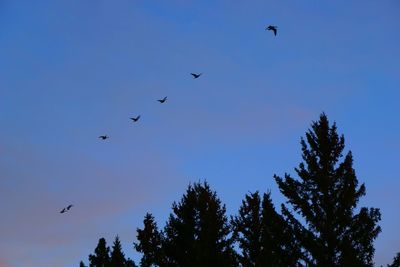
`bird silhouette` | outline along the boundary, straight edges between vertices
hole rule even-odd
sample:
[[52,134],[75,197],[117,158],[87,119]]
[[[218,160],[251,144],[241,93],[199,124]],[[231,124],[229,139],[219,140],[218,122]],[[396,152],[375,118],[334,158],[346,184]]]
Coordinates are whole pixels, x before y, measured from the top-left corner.
[[100,139],[105,140],[109,138],[107,135],[106,135],[99,136]]
[[273,32],[276,37],[277,33],[277,26],[269,25],[266,29],[266,30],[273,31]]
[[142,116],[138,115],[140,116],[130,118],[133,122],[137,122],[140,118]]
[[70,204],[70,205],[67,206],[66,209],[69,210],[75,205]]
[[66,212],[66,209],[64,208],[59,212],[62,214]]
[[195,73],[190,73],[193,77],[195,79],[199,78],[202,74],[202,73],[197,74]]
[[159,101],[161,103],[162,103],[166,102],[167,98],[167,96],[162,99],[156,101]]

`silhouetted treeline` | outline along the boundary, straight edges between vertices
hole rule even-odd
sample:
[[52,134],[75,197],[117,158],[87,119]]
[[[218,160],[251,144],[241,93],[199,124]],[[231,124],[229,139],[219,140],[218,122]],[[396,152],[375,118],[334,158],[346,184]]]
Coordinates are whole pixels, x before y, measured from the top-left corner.
[[[305,266],[310,267],[366,267],[373,266],[374,249],[373,244],[381,229],[378,223],[380,219],[380,209],[356,206],[366,191],[365,185],[359,183],[353,168],[353,160],[351,152],[344,153],[345,144],[343,135],[338,135],[335,123],[330,124],[326,115],[321,113],[319,120],[314,122],[301,140],[302,161],[295,170],[296,178],[287,173],[282,177],[275,175],[275,180],[281,192],[287,199],[286,203],[282,204],[279,211],[274,207],[270,193],[248,193],[245,197],[237,215],[228,218],[225,206],[206,182],[190,185],[180,201],[172,204],[172,211],[165,226],[160,230],[154,218],[149,212],[145,215],[142,228],[137,228],[137,241],[133,246],[141,255],[140,266],[145,267],[155,266],[166,267],[212,267],[216,266],[271,267]],[[103,267],[136,266],[132,260],[126,260],[117,236],[111,251],[107,246],[105,239],[100,239],[94,254],[89,256],[89,267]],[[400,254],[398,254],[393,263],[390,267],[400,266]]]
[[[122,250],[121,244],[118,235],[115,239],[111,251],[106,242],[105,238],[100,238],[97,246],[94,251],[94,254],[89,255],[89,267],[136,267],[134,261],[130,259],[126,259],[124,254]],[[87,267],[81,260],[80,267]]]

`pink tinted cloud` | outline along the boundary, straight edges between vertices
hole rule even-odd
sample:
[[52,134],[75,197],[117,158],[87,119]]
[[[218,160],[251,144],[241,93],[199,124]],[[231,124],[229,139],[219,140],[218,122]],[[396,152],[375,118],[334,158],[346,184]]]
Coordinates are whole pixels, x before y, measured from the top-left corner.
[[0,259],[0,267],[12,267],[12,266],[8,264],[4,261]]
[[[24,144],[23,149],[20,145],[0,144],[1,148],[6,151],[7,159],[0,160],[1,178],[0,182],[1,188],[0,200],[2,204],[2,221],[0,231],[0,258],[17,263],[21,266],[63,266],[72,259],[81,255],[81,246],[90,240],[90,247],[100,235],[106,235],[110,231],[114,235],[120,232],[130,232],[126,229],[120,229],[115,226],[121,218],[127,215],[134,215],[133,212],[152,202],[161,201],[167,192],[172,189],[179,175],[164,158],[153,151],[144,151],[140,160],[132,160],[132,164],[128,166],[105,165],[98,161],[86,156],[75,157],[71,165],[76,168],[69,168],[64,166],[38,148]],[[75,204],[70,213],[60,215],[59,210],[69,203]],[[162,179],[167,179],[170,184],[155,188],[153,184],[159,184]],[[133,239],[135,226],[131,225],[130,230]],[[144,164],[146,161],[155,164],[157,168]],[[24,168],[16,168],[15,165],[24,166]]]

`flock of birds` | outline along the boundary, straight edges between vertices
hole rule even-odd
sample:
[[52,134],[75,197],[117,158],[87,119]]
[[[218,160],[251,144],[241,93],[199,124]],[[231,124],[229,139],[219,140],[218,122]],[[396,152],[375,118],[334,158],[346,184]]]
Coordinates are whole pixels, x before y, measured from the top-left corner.
[[[270,25],[266,27],[265,30],[270,31],[272,31],[275,37],[277,34],[277,28],[279,27],[272,25]],[[71,204],[61,210],[60,213],[62,214],[68,212],[74,205]],[[201,73],[191,73],[189,74],[193,76],[193,79],[197,79],[203,74]],[[135,117],[131,117],[132,122],[137,123],[141,117],[141,115],[139,115]],[[166,102],[167,100],[167,96],[163,97],[165,98],[159,99],[157,101],[162,104]],[[99,139],[104,140],[111,138],[107,135],[101,135],[97,138],[101,138]]]
[[[139,116],[129,118],[135,123],[138,122],[141,117],[141,115],[137,115]],[[199,78],[202,74],[203,73],[197,73],[199,74],[194,73],[190,73],[193,77],[195,79]],[[156,100],[162,104],[166,102],[167,100],[167,96],[164,97],[164,98]],[[99,138],[103,140],[104,140],[111,138],[107,135],[100,135]]]

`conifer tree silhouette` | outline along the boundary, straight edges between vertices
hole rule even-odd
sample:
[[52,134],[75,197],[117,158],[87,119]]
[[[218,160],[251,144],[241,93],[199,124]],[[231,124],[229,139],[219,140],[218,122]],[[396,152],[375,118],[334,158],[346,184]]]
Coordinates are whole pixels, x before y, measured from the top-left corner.
[[382,229],[376,224],[380,219],[380,209],[362,207],[356,212],[356,207],[360,198],[365,194],[365,184],[359,185],[353,166],[353,159],[350,151],[343,157],[343,152],[345,145],[343,135],[338,136],[336,124],[330,125],[327,117],[323,112],[317,122],[313,122],[311,128],[306,134],[306,140],[301,139],[302,155],[303,160],[295,170],[300,179],[293,179],[288,173],[284,177],[274,176],[280,190],[287,199],[296,214],[302,217],[304,223],[300,222],[284,204],[281,211],[291,222],[296,230],[296,237],[303,247],[304,259],[307,266],[322,266],[326,267],[349,266],[353,267],[364,266],[373,266],[373,258],[374,252],[373,241]]
[[[122,248],[118,235],[116,237],[113,244],[111,254],[109,246],[108,248],[106,242],[105,238],[100,238],[97,246],[95,249],[94,254],[89,255],[89,267],[137,267],[133,260],[130,259],[126,260]],[[80,267],[86,267],[82,260],[80,263]]]
[[387,267],[400,267],[400,251],[394,258],[392,264],[387,265]]
[[144,223],[144,229],[137,229],[137,237],[138,243],[134,244],[136,250],[142,254],[140,265],[141,267],[162,266],[166,266],[166,261],[162,245],[163,237],[161,232],[159,232],[158,228],[153,216],[149,212],[145,216],[143,223]]
[[107,247],[106,241],[104,238],[100,238],[97,247],[95,248],[94,255],[89,255],[89,267],[109,267],[110,261],[110,251],[109,247]]
[[165,240],[164,244],[169,266],[184,267],[218,267],[223,266],[227,267],[231,266],[235,266],[235,254],[232,245],[232,240],[230,237],[230,228],[226,214],[226,209],[217,196],[205,181],[203,184],[197,183],[190,185],[179,203],[173,203],[173,212],[170,216],[166,226],[164,230],[165,234]]
[[259,267],[264,266],[277,267],[298,266],[300,258],[300,249],[294,237],[293,230],[285,219],[281,215],[276,212],[269,193],[263,195],[262,201],[259,194],[260,193],[257,192],[246,195],[239,210],[239,214],[232,219],[232,224],[234,231],[234,237],[238,242],[241,252],[239,259],[241,266],[246,267]]
[[232,218],[231,223],[233,227],[235,240],[237,241],[241,250],[241,255],[238,256],[240,264],[244,267],[259,266],[262,247],[261,234],[262,223],[261,214],[261,200],[258,192],[250,194],[246,194],[246,195],[239,210],[239,215]]
[[119,237],[117,236],[116,235],[113,245],[111,255],[110,264],[111,262],[110,266],[115,267],[125,267],[126,263],[126,261],[124,253],[122,252],[122,248]]

